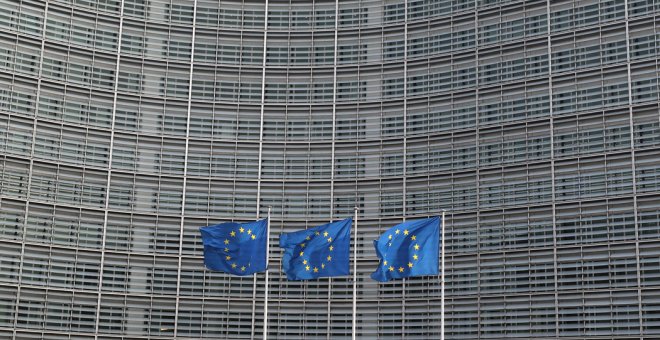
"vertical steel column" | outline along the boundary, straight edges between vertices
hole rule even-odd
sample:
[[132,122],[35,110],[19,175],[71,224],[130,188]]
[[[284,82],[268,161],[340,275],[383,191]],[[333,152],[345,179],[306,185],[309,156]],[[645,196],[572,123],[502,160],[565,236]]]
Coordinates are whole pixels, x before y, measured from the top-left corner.
[[550,153],[551,157],[550,162],[552,202],[552,218],[553,250],[553,268],[554,290],[555,324],[555,336],[559,336],[559,310],[558,287],[557,247],[556,209],[555,166],[554,133],[554,120],[553,93],[552,70],[552,57],[551,34],[551,0],[546,1],[547,15],[547,43],[548,65],[548,80],[549,102],[549,114],[550,136]]
[[[478,78],[479,70],[479,0],[474,0],[474,11],[475,15],[474,20],[475,46],[475,119],[475,174],[476,216],[477,220],[476,231],[476,240],[477,274],[477,283],[481,281],[481,258],[479,248],[480,232],[480,201],[479,168],[480,164],[479,149],[479,76]],[[477,284],[477,336],[481,335],[481,288],[479,284]]]
[[629,1],[625,0],[624,5],[625,15],[626,57],[628,89],[628,105],[629,113],[631,166],[632,176],[633,209],[635,228],[635,250],[636,270],[637,282],[638,304],[639,328],[640,336],[643,336],[644,331],[642,306],[641,277],[641,267],[640,262],[639,239],[638,204],[637,195],[636,168],[634,128],[633,111],[632,88],[631,62],[630,43],[629,20]]
[[105,256],[105,250],[107,230],[110,195],[111,179],[113,156],[117,100],[118,82],[121,57],[121,52],[123,28],[124,10],[125,3],[124,0],[120,0],[119,27],[117,43],[117,47],[115,75],[113,91],[113,101],[111,115],[111,126],[108,165],[108,172],[106,182],[106,187],[104,213],[104,219],[102,227],[101,254],[99,273],[99,283],[98,287],[95,326],[95,339],[97,339],[99,331],[100,311],[102,297],[103,275]]
[[35,98],[35,105],[32,130],[32,135],[29,158],[29,165],[26,188],[25,209],[23,219],[23,226],[18,274],[16,297],[16,304],[14,309],[13,330],[12,332],[14,337],[16,336],[16,330],[18,319],[19,306],[21,295],[21,285],[23,270],[26,237],[31,195],[31,186],[33,173],[34,159],[34,152],[36,139],[37,123],[37,117],[39,110],[39,105],[38,101],[40,96],[42,79],[43,60],[44,56],[45,45],[47,26],[48,8],[49,2],[45,0],[44,9],[44,14],[39,57],[38,67],[37,86]]
[[[330,221],[332,221],[334,216],[334,189],[335,167],[335,158],[336,122],[336,107],[337,85],[337,56],[338,40],[339,8],[339,0],[335,0],[334,38],[333,61],[333,86],[332,109],[332,126],[331,157],[330,190]],[[332,277],[328,277],[328,290],[327,313],[327,332],[326,339],[331,340],[330,333],[331,335],[331,323],[332,319],[331,314],[331,307]]]
[[[260,213],[261,186],[262,168],[263,137],[264,119],[265,89],[267,44],[268,10],[269,4],[268,0],[265,0],[264,11],[264,39],[263,44],[262,67],[261,97],[260,108],[260,121],[259,144],[258,166],[256,211],[256,217],[258,220]],[[251,339],[254,339],[256,318],[256,301],[257,279],[257,274],[255,273],[253,276],[252,314]],[[264,284],[267,284],[267,276]],[[270,239],[266,241],[270,243]],[[269,221],[269,227],[270,225],[270,219]]]
[[179,240],[179,248],[177,274],[176,299],[174,325],[174,337],[177,338],[178,328],[178,314],[179,314],[181,270],[183,251],[183,242],[184,234],[185,214],[186,196],[189,149],[190,127],[191,116],[192,94],[193,82],[194,60],[196,33],[196,24],[197,0],[193,0],[193,19],[191,43],[191,49],[189,75],[189,80],[187,104],[186,130],[184,160],[184,169],[182,189],[181,218]]
[[[404,69],[403,74],[403,145],[402,190],[402,213],[403,221],[406,221],[407,209],[407,78],[408,44],[408,1],[404,1],[404,56],[403,65]],[[406,279],[402,278],[402,302],[401,335],[405,340],[406,324]]]

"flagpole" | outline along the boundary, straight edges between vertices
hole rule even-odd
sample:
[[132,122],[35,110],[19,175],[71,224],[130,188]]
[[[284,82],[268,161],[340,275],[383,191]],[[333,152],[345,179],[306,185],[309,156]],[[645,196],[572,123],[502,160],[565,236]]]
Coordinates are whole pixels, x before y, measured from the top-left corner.
[[441,236],[441,289],[441,333],[440,340],[445,340],[445,210],[442,211]]
[[355,340],[356,338],[356,328],[357,306],[357,302],[356,298],[357,292],[357,243],[358,211],[357,205],[354,209],[354,241],[353,264],[353,303],[352,332],[352,339]]
[[269,258],[270,236],[271,210],[271,205],[268,208],[267,232],[266,245],[266,260],[265,283],[265,289],[264,312],[264,318],[263,335],[263,339],[266,340],[267,338],[267,329],[268,305],[269,283],[269,279],[268,262]]

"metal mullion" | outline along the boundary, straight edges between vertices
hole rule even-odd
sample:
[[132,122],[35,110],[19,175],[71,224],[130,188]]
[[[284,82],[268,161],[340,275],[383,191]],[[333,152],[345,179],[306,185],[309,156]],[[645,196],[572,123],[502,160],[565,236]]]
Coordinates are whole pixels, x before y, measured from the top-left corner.
[[[331,152],[331,162],[330,185],[330,221],[332,221],[334,216],[334,196],[335,164],[336,160],[335,155],[336,143],[335,145],[336,133],[336,109],[337,87],[337,55],[339,20],[339,0],[335,0],[334,38],[333,61],[333,81],[332,120],[332,129]],[[332,321],[331,308],[332,276],[328,280],[327,324],[327,340],[331,340],[331,323]],[[311,153],[311,145],[310,147],[310,155]]]
[[[181,265],[182,263],[183,241],[185,218],[185,213],[187,181],[187,177],[189,150],[190,130],[192,95],[192,91],[194,64],[194,58],[196,31],[197,0],[193,0],[193,22],[192,27],[190,64],[189,73],[189,80],[187,104],[187,112],[186,129],[183,174],[181,210],[181,218],[179,238],[179,247],[178,256],[176,292],[175,304],[174,327],[173,332],[175,339],[178,334],[178,321],[180,297]],[[163,136],[161,144],[161,149],[165,139]],[[155,254],[154,259],[155,262]]]
[[[258,220],[260,213],[261,185],[262,169],[261,165],[262,161],[263,143],[264,113],[266,67],[268,24],[268,13],[269,1],[265,0],[264,9],[264,30],[263,35],[264,39],[263,43],[262,68],[260,114],[259,150],[258,163],[257,187],[256,208],[256,217]],[[256,315],[256,302],[257,280],[257,275],[256,272],[253,276],[252,314],[251,317],[251,339],[254,338],[255,333]],[[264,330],[265,333],[261,336],[266,336],[268,330]],[[238,148],[238,136],[236,136],[236,142]],[[270,237],[268,236],[267,242],[270,242]],[[266,276],[265,280],[265,284],[268,284]],[[268,260],[269,254],[265,254]],[[270,219],[268,222],[270,228]],[[269,271],[267,267],[265,271]]]
[[556,194],[555,161],[554,138],[554,121],[552,67],[552,55],[551,32],[551,0],[547,0],[546,4],[547,14],[547,42],[548,64],[548,82],[549,104],[550,151],[551,192],[552,219],[553,249],[553,270],[555,322],[555,336],[559,336],[560,327],[559,322],[558,275],[557,252],[557,241]]
[[16,336],[16,329],[18,325],[18,318],[21,293],[21,283],[23,275],[23,261],[25,253],[25,247],[27,227],[28,214],[30,202],[31,184],[33,175],[34,157],[35,141],[36,137],[37,117],[39,109],[38,100],[40,96],[42,79],[42,74],[45,45],[47,25],[48,9],[49,2],[46,0],[44,7],[44,13],[41,40],[41,46],[39,60],[39,69],[37,79],[37,88],[35,96],[35,110],[33,119],[32,136],[29,159],[29,166],[26,190],[26,197],[25,210],[23,218],[23,225],[21,245],[16,296],[16,304],[14,309],[13,328],[12,332],[14,337]]
[[[408,67],[407,69],[408,55],[408,1],[404,1],[404,46],[403,65],[404,69],[403,80],[403,151],[402,186],[402,218],[404,222],[406,221],[407,197],[407,146],[407,77]],[[406,279],[402,278],[402,300],[401,335],[405,340],[406,324]]]
[[[42,289],[42,291],[44,291],[46,296],[44,301],[43,301],[45,309],[46,311],[47,301],[49,300],[48,295],[48,289],[50,285],[49,278],[50,280],[50,269],[47,274],[46,272],[44,277],[46,284],[46,289]],[[51,269],[50,268],[52,264],[52,232],[51,235],[51,245],[46,246],[48,257],[47,264],[47,268]],[[48,313],[44,313],[42,317],[42,321],[45,327]],[[18,296],[17,298],[17,308],[18,306]],[[18,315],[16,315],[16,320],[18,319]],[[16,328],[15,326],[14,329]]]
[[[477,280],[477,338],[481,338],[481,286],[478,284],[481,278],[481,262],[479,242],[480,237],[480,214],[479,209],[480,203],[479,168],[480,164],[479,151],[479,76],[479,19],[479,0],[474,0],[474,21],[475,43],[474,51],[475,61],[475,145],[475,172],[476,218],[477,222],[476,229],[476,254],[477,266],[476,270]],[[452,91],[452,106],[453,108],[454,93]],[[454,180],[452,171],[452,184]],[[500,99],[502,94],[500,89]],[[452,140],[455,138],[452,134]]]
[[[149,312],[148,319],[149,325],[151,325],[153,321],[153,289],[149,298]],[[130,258],[127,258],[127,262],[130,266]],[[148,334],[151,335],[151,331],[150,330]],[[126,290],[128,294],[128,289],[126,289]],[[126,294],[127,296],[129,295],[127,294]]]
[[[116,64],[114,79],[113,100],[111,116],[110,141],[108,159],[108,171],[107,175],[104,214],[102,229],[102,236],[100,249],[101,257],[99,263],[99,281],[97,295],[97,302],[95,320],[95,331],[94,338],[98,339],[100,316],[101,301],[102,295],[103,275],[107,229],[109,204],[110,200],[110,192],[112,168],[114,143],[116,117],[117,105],[117,95],[119,79],[118,75],[120,67],[122,39],[124,15],[124,0],[120,0],[119,27],[117,43]],[[138,147],[138,142],[136,139],[136,150]],[[133,176],[133,182],[135,182],[135,176]]]
[[635,227],[635,251],[638,303],[639,329],[640,335],[644,334],[643,312],[641,282],[641,272],[639,242],[639,232],[638,209],[636,173],[635,152],[634,124],[633,115],[632,86],[631,65],[630,42],[629,16],[628,12],[629,6],[629,0],[624,0],[624,6],[626,49],[626,61],[628,88],[628,107],[629,115],[630,137],[630,147],[632,182],[633,206],[633,212]]

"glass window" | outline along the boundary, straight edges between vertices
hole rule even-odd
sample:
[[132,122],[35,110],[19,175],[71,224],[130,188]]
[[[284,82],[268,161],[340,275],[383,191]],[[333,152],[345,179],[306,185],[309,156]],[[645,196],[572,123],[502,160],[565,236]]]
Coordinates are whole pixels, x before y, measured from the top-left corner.
[[25,288],[21,289],[20,300],[17,302],[18,306],[17,322],[29,329],[43,329],[46,310],[46,291],[34,289]]
[[525,5],[517,4],[495,8],[491,10],[483,10],[479,12],[479,46],[498,43],[541,35],[547,31],[547,12],[544,4],[539,3]]
[[660,120],[657,115],[658,109],[656,105],[645,107],[637,107],[633,108],[633,126],[635,146],[637,148],[643,148],[647,146],[653,146],[660,143]]
[[656,190],[660,187],[660,165],[654,159],[657,155],[656,151],[649,150],[642,152],[636,153],[635,162],[635,171],[637,190],[638,193],[647,192],[652,192]]

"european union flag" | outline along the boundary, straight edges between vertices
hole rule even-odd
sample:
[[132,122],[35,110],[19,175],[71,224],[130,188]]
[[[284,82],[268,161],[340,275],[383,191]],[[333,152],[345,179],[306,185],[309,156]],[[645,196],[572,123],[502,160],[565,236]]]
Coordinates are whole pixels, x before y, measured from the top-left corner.
[[350,271],[349,259],[350,253],[350,233],[352,225],[352,218],[330,223],[309,229],[295,232],[282,234],[280,238],[280,247],[285,249],[282,260],[283,269],[289,280],[305,280],[325,277],[349,275]]
[[266,270],[267,226],[268,221],[265,219],[257,221],[245,223],[239,223],[229,222],[200,228],[201,233],[204,246],[204,262],[207,268],[214,270],[241,276],[248,275]]
[[435,275],[439,273],[438,267],[439,249],[439,231],[440,217],[406,221],[391,228],[381,235],[379,239],[374,241],[377,255],[380,260],[379,266],[371,276],[374,280],[386,282],[392,279],[423,275]]

